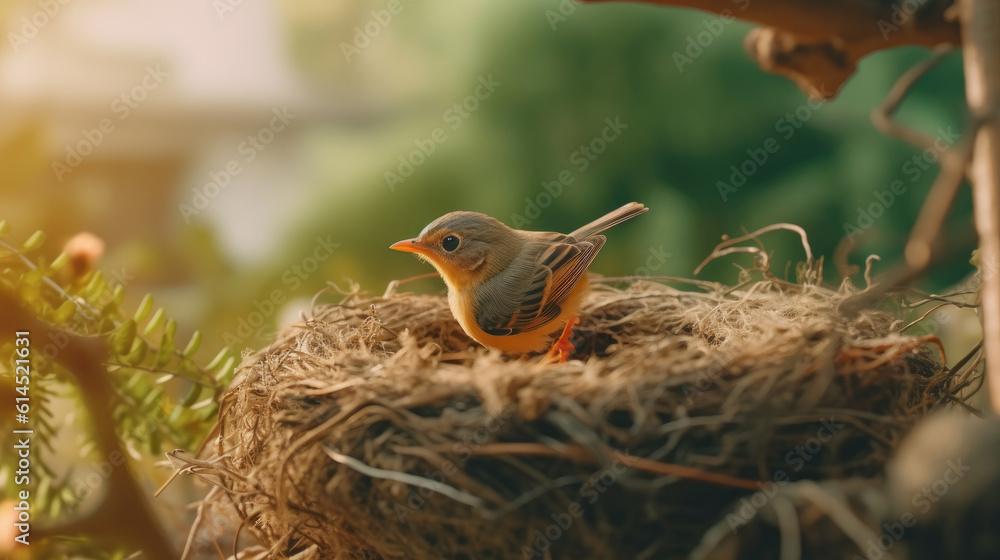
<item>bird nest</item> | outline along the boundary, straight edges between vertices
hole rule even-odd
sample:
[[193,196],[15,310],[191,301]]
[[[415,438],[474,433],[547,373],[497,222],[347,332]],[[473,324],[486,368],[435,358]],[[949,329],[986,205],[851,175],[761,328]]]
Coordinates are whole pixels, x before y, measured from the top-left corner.
[[[682,558],[699,545],[705,531],[729,520],[733,532],[741,527],[740,505],[760,510],[777,487],[796,482],[878,474],[905,432],[922,416],[954,393],[953,383],[933,338],[901,335],[896,312],[868,309],[848,317],[838,306],[855,291],[848,283],[838,290],[786,282],[766,275],[731,288],[706,282],[687,292],[645,279],[616,285],[598,280],[583,306],[573,340],[577,350],[568,363],[547,365],[482,349],[462,332],[442,296],[388,293],[381,298],[354,291],[337,304],[316,307],[306,321],[286,328],[267,349],[245,357],[223,402],[216,430],[203,451],[200,472],[213,472],[217,486],[202,505],[201,526],[206,512],[228,510],[257,541],[239,556],[385,560],[542,558],[547,559]],[[195,525],[192,536],[209,529]]]

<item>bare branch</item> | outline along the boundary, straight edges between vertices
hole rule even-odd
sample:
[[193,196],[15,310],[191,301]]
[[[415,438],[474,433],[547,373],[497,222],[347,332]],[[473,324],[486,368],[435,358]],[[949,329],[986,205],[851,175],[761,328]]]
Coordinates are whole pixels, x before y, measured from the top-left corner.
[[[904,12],[896,3],[873,0],[838,1],[764,0],[642,0],[652,4],[693,8],[759,24],[764,27],[752,30],[745,38],[745,49],[765,72],[786,76],[814,99],[828,99],[834,97],[841,87],[854,72],[860,59],[877,51],[905,45],[915,45],[933,48],[941,44],[958,45],[960,41],[959,26],[944,15],[951,2],[947,0],[927,0],[913,13]],[[586,2],[598,2],[607,0],[582,0]]]
[[986,372],[993,409],[1000,413],[1000,275],[996,272],[1000,263],[1000,142],[997,116],[1000,111],[1000,37],[995,30],[1000,18],[1000,4],[994,0],[958,0],[959,16],[963,30],[963,48],[967,98],[970,110],[980,125],[975,132],[975,141],[969,174],[972,185],[976,228],[979,235],[979,250],[983,330],[983,347],[986,359]]
[[933,138],[926,134],[905,126],[893,119],[892,115],[896,112],[911,89],[920,79],[936,66],[954,50],[951,45],[940,45],[935,50],[934,56],[926,59],[915,65],[899,78],[881,104],[872,111],[871,119],[874,125],[885,134],[895,136],[922,149],[934,149]]

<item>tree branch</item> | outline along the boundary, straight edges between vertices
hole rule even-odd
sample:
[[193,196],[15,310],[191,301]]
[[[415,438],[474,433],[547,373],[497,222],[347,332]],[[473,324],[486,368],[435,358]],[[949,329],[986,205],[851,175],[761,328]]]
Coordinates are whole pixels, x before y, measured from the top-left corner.
[[[952,0],[925,0],[921,3],[884,0],[826,0],[822,1],[788,0],[639,0],[647,3],[698,9],[759,24],[765,27],[751,30],[745,38],[746,51],[764,71],[784,76],[796,83],[802,90],[815,99],[833,98],[854,71],[860,58],[877,51],[905,45],[917,45],[932,48],[941,44],[958,45],[960,41],[959,25],[944,18]],[[610,0],[581,0],[585,2],[601,2]]]
[[[45,526],[32,532],[32,539],[42,540],[47,538],[81,536],[95,540],[102,545],[113,544],[124,544],[142,551],[147,560],[169,560],[175,556],[170,542],[151,509],[141,486],[129,469],[127,462],[128,454],[117,437],[113,415],[116,394],[108,378],[108,373],[100,365],[107,355],[107,350],[99,340],[70,336],[56,359],[72,374],[91,418],[97,448],[102,458],[116,465],[106,477],[107,490],[98,508],[77,520]],[[22,330],[29,331],[35,340],[50,340],[49,327],[22,309],[18,302],[6,293],[0,291],[0,330],[7,332]],[[120,456],[125,463],[119,465],[113,461]]]
[[969,175],[972,185],[976,228],[979,235],[979,254],[981,278],[981,319],[983,323],[983,346],[986,358],[986,371],[993,410],[1000,413],[1000,275],[997,270],[1000,265],[1000,141],[997,117],[1000,112],[1000,35],[996,31],[996,26],[1000,21],[1000,3],[995,0],[959,0],[959,16],[963,30],[963,45],[967,100],[973,116],[981,124],[976,132]]

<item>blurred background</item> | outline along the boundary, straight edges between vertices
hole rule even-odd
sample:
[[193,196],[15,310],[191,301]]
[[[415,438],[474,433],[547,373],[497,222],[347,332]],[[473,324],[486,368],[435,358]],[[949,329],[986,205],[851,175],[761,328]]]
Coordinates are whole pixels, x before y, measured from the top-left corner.
[[[267,1],[217,0],[8,0],[1,3],[7,42],[0,57],[0,212],[23,237],[40,228],[48,232],[52,251],[78,231],[91,231],[108,244],[101,266],[134,300],[151,291],[187,331],[202,329],[208,347],[260,348],[281,323],[293,320],[327,281],[381,293],[388,281],[431,271],[429,267],[387,248],[390,243],[414,235],[431,219],[457,208],[484,212],[521,228],[568,231],[632,199],[650,206],[649,214],[614,231],[592,270],[608,276],[640,274],[688,276],[719,240],[779,221],[804,226],[815,254],[827,257],[826,280],[840,282],[831,258],[837,245],[851,233],[859,245],[848,258],[856,266],[871,252],[884,258],[876,272],[895,260],[937,169],[935,153],[923,153],[874,129],[868,116],[902,72],[930,54],[922,49],[897,49],[868,57],[834,102],[811,103],[789,80],[763,73],[744,54],[741,40],[750,26],[701,12],[617,3],[583,6],[564,0],[469,1],[421,0]],[[919,84],[900,112],[901,120],[951,144],[962,127],[964,108],[960,55],[955,54]],[[950,222],[957,251],[922,282],[924,289],[941,292],[972,272],[971,196],[964,191]],[[796,235],[785,232],[764,237],[778,273],[804,256]],[[711,264],[699,277],[734,283],[745,256]],[[438,293],[440,280],[424,280],[406,288]],[[977,331],[957,343],[964,354]]]
[[[295,320],[327,282],[381,294],[390,281],[432,271],[429,266],[387,248],[446,212],[462,209],[488,213],[517,228],[569,231],[631,200],[646,203],[651,212],[614,230],[591,271],[609,276],[666,275],[687,277],[721,239],[778,222],[802,225],[831,285],[841,282],[832,257],[845,237],[857,242],[847,261],[860,266],[872,252],[882,257],[875,274],[895,263],[937,169],[935,152],[923,153],[875,130],[868,116],[901,74],[930,53],[922,49],[898,49],[869,56],[833,103],[812,103],[789,80],[763,73],[743,52],[742,40],[750,26],[701,12],[620,3],[581,6],[568,0],[450,1],[438,0],[245,1],[233,0],[0,0],[0,18],[6,42],[0,52],[0,217],[11,224],[15,240],[44,229],[49,259],[75,234],[88,230],[105,241],[107,250],[99,265],[114,285],[123,285],[130,310],[148,292],[177,319],[179,341],[200,329],[207,357],[226,344],[236,351],[267,346],[279,326]],[[943,150],[955,142],[963,124],[965,107],[960,55],[956,53],[919,83],[900,111],[901,120],[936,137]],[[970,194],[964,191],[949,219],[950,256],[920,283],[926,291],[945,291],[975,272],[968,259],[974,246]],[[917,328],[943,337],[952,363],[979,341],[979,324],[973,311],[944,308]],[[781,231],[763,237],[777,275],[804,257],[797,235]],[[182,507],[204,495],[201,488],[160,497],[178,506],[157,510],[182,541],[192,513]],[[739,255],[710,264],[698,277],[734,284],[750,256]],[[407,283],[405,290],[440,293],[440,279]],[[170,470],[161,469],[148,486],[155,489]]]

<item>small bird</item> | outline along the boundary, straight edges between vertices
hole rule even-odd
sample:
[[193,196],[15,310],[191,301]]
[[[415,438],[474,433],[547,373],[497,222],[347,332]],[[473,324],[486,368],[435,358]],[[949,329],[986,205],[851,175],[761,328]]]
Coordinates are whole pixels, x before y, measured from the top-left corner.
[[647,211],[644,205],[632,202],[568,234],[516,230],[487,215],[465,211],[451,212],[433,221],[415,238],[403,240],[391,245],[391,249],[413,253],[432,264],[443,278],[449,289],[448,298],[453,315],[468,335],[485,346],[507,352],[525,353],[543,349],[551,334],[565,324],[562,334],[549,351],[545,360],[564,362],[574,349],[569,340],[573,326],[579,322],[577,315],[590,283],[585,272],[607,240],[600,232]]

